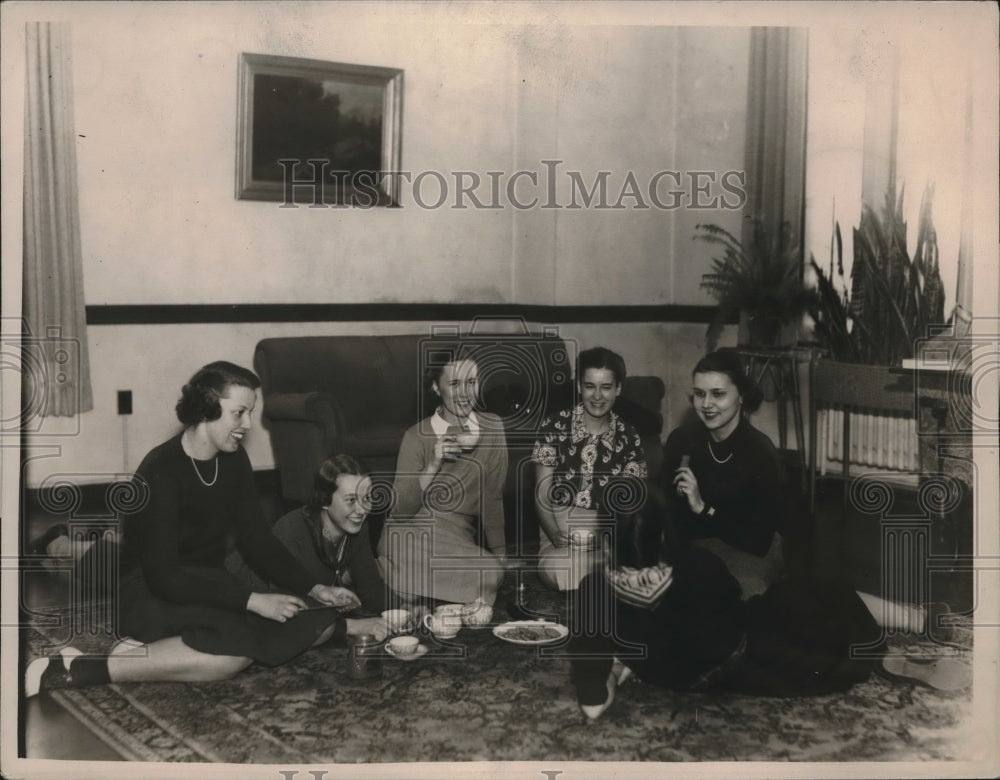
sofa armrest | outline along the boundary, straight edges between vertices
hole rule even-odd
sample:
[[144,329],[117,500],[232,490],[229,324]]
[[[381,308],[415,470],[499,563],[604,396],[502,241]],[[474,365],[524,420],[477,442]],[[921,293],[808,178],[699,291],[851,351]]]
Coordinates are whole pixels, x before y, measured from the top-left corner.
[[269,394],[264,400],[264,414],[271,422],[292,421],[317,423],[322,427],[329,442],[341,435],[344,429],[344,417],[339,403],[334,396],[328,393],[314,391],[305,393],[279,393]]

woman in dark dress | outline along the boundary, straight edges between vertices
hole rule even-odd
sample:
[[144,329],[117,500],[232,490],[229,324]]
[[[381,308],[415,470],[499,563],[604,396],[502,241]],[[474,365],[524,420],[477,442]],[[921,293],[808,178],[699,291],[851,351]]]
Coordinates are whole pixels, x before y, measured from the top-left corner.
[[571,677],[582,711],[594,720],[611,706],[617,685],[633,672],[648,683],[683,692],[730,692],[772,696],[820,695],[845,690],[867,679],[873,670],[891,676],[909,675],[912,680],[947,690],[968,685],[968,666],[946,656],[926,665],[895,665],[893,675],[882,669],[884,645],[881,615],[869,609],[865,599],[844,582],[786,578],[746,601],[741,600],[739,586],[719,558],[705,549],[686,546],[678,536],[661,493],[654,487],[643,511],[619,518],[605,567],[583,579],[573,606],[570,630]]
[[[229,678],[255,661],[271,666],[285,662],[312,646],[347,633],[371,633],[384,638],[386,626],[380,618],[349,620],[330,608],[304,612],[312,598],[314,605],[348,606],[357,600],[347,590],[316,581],[271,533],[258,502],[251,465],[240,443],[250,430],[259,378],[244,368],[220,360],[199,370],[184,388],[175,411],[185,430],[149,452],[137,469],[134,486],[142,498],[140,509],[125,519],[119,593],[119,634],[127,637],[105,658],[83,658],[74,648],[64,648],[59,655],[34,660],[25,671],[25,696],[52,688],[129,681],[208,681]],[[258,592],[225,569],[223,563],[229,540],[234,538],[247,562],[286,592]]]
[[757,410],[764,396],[744,370],[741,358],[732,350],[721,349],[702,358],[692,372],[692,405],[698,421],[674,429],[665,442],[663,468],[659,481],[665,495],[673,497],[676,505],[670,508],[682,537],[710,550],[723,560],[740,583],[744,599],[760,593],[783,573],[781,538],[786,512],[783,470],[776,449],[768,437],[752,426],[745,416]]
[[[357,596],[360,607],[366,614],[379,615],[386,607],[386,590],[375,559],[365,521],[369,510],[370,479],[359,462],[349,455],[341,454],[324,461],[315,475],[313,492],[307,504],[288,513],[276,521],[271,530],[314,581],[350,589]],[[269,587],[236,550],[226,561],[226,567],[251,584],[254,590]]]

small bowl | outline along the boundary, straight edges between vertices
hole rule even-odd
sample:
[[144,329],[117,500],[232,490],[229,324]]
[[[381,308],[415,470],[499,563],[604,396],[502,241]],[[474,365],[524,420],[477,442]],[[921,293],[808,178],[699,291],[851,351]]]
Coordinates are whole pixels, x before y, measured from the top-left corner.
[[412,636],[401,636],[393,638],[389,641],[388,645],[392,652],[399,656],[405,656],[412,655],[417,651],[419,644],[419,638]]
[[462,620],[465,625],[471,627],[481,627],[487,625],[490,621],[493,614],[493,610],[492,606],[483,602],[478,601],[465,607],[462,611]]
[[412,629],[412,619],[409,611],[404,609],[384,610],[381,615],[390,633],[395,634],[406,633]]

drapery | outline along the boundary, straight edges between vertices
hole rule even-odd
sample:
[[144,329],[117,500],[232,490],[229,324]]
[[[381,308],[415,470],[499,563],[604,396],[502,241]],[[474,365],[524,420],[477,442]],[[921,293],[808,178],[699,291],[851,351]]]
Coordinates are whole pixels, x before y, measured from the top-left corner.
[[[783,224],[788,225],[790,246],[802,247],[804,216],[808,48],[807,30],[803,28],[770,27],[754,27],[751,32],[745,165],[747,202],[743,213],[760,219],[770,235],[775,237]],[[751,242],[753,226],[745,220],[743,238],[745,245]]]
[[86,331],[77,182],[70,27],[65,23],[32,22],[26,25],[27,76],[25,97],[23,297],[22,385],[23,408],[38,416],[70,416],[93,408]]

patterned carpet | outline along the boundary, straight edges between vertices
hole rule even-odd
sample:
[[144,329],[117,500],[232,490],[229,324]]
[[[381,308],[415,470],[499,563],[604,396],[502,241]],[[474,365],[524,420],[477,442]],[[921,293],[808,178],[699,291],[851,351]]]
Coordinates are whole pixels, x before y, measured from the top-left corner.
[[[346,648],[317,647],[277,670],[254,666],[229,681],[206,684],[123,684],[53,692],[52,696],[127,759],[145,761],[257,763],[349,763],[538,760],[567,761],[834,761],[961,760],[971,709],[970,693],[947,694],[875,678],[843,694],[806,699],[769,699],[724,695],[678,695],[631,680],[621,687],[611,708],[598,723],[587,723],[577,706],[569,681],[569,663],[556,648],[521,647],[497,640],[489,630],[464,629],[455,640],[441,646],[428,639],[432,652],[408,664],[385,656],[381,680],[353,681],[346,674]],[[31,658],[58,645],[65,628],[37,626],[26,630],[26,650]],[[566,606],[529,579],[529,602],[535,610],[559,615]],[[107,639],[95,635],[81,649],[96,652],[107,645]],[[902,651],[902,639],[892,643]]]

